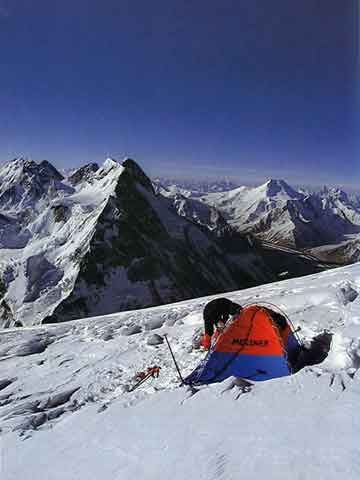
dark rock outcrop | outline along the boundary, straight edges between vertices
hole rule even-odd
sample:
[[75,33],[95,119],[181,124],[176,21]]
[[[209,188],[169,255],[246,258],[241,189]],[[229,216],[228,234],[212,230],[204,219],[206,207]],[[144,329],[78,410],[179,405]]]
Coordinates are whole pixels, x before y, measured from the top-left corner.
[[76,185],[83,181],[87,181],[92,177],[93,173],[97,171],[99,169],[99,165],[96,163],[90,163],[88,164],[83,166],[76,170],[69,178],[70,183],[75,186]]

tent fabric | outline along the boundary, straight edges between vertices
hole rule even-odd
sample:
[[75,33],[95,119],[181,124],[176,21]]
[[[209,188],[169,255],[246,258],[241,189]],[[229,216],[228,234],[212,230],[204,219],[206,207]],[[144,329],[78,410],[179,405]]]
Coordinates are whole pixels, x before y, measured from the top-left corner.
[[219,382],[231,376],[240,377],[250,380],[260,381],[292,374],[288,359],[287,348],[294,355],[299,351],[300,347],[290,327],[286,321],[284,329],[282,324],[276,323],[269,309],[256,305],[252,305],[245,308],[228,324],[206,357],[200,364],[184,381],[188,384],[205,384]]
[[299,356],[299,355],[301,348],[298,341],[293,332],[290,332],[286,342],[285,347],[286,352],[288,361],[290,365],[295,365],[296,362]]

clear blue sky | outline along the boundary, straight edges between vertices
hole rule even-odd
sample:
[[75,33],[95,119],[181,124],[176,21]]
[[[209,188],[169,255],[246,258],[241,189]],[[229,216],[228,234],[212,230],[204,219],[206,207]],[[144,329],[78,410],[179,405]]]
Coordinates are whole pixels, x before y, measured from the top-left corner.
[[234,176],[244,181],[269,177],[284,178],[292,182],[360,184],[360,170],[356,143],[356,76],[358,16],[354,0],[63,0],[0,0],[0,162],[6,161],[18,155],[25,155],[37,160],[47,159],[60,168],[75,166],[91,161],[101,162],[107,154],[120,158],[127,155],[137,159],[147,173],[189,176]]

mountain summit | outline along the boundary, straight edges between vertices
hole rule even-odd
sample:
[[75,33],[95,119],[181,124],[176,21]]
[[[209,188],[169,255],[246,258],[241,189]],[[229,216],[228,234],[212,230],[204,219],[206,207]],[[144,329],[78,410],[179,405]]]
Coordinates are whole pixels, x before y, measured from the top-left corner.
[[202,201],[220,210],[231,226],[240,232],[253,234],[262,240],[273,242],[298,248],[311,248],[320,246],[330,243],[338,243],[346,239],[346,235],[360,233],[360,211],[355,203],[351,203],[347,195],[338,189],[326,189],[319,193],[306,194],[295,190],[284,181],[272,179],[257,188],[242,187],[226,192],[204,195]]
[[31,160],[22,158],[18,158],[0,167],[0,209],[16,213],[28,208],[32,209],[42,199],[48,195],[49,190],[60,189],[66,190],[67,186],[60,184],[64,178],[47,160],[43,161],[39,164]]
[[282,196],[286,198],[293,199],[303,198],[303,195],[295,190],[283,180],[271,179],[263,185],[258,188],[259,191],[264,190],[267,197],[271,197]]
[[[284,270],[291,276],[319,271],[320,266],[311,261],[291,258],[283,252],[265,253],[244,236],[235,232],[217,210],[200,201],[195,202],[179,197],[177,206],[173,200],[155,192],[151,181],[135,161],[128,158],[121,163],[108,157],[101,167],[95,164],[87,164],[65,178],[48,162],[37,163],[22,159],[16,159],[0,169],[1,186],[0,203],[0,247],[2,255],[0,266],[0,325],[7,326],[57,322],[172,302],[242,288],[272,281]],[[203,211],[199,217],[194,214],[201,206]]]

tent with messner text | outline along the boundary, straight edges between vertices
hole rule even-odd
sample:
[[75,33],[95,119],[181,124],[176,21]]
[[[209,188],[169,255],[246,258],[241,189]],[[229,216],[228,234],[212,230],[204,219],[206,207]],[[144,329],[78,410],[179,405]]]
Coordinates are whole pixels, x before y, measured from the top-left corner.
[[285,376],[292,374],[292,367],[301,349],[296,333],[287,318],[273,309],[259,305],[251,305],[246,307],[227,324],[222,334],[219,335],[206,357],[198,366],[185,380],[185,384],[198,385],[219,382],[231,376],[243,378],[249,380],[260,381]]

